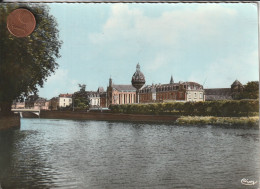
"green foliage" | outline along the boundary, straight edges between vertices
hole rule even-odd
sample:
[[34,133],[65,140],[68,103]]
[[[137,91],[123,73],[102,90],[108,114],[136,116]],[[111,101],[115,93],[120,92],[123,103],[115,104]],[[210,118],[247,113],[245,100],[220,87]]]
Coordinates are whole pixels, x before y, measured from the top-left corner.
[[[0,103],[1,111],[10,111],[10,108],[7,107],[14,99],[21,98],[37,92],[39,86],[42,87],[48,76],[50,76],[57,69],[58,65],[56,59],[60,57],[59,50],[62,43],[59,39],[59,33],[56,20],[53,16],[49,14],[49,8],[45,5],[24,4],[20,5],[15,3],[0,4],[0,50]],[[37,25],[35,30],[31,35],[22,38],[18,38],[9,33],[6,26],[7,17],[9,13],[19,7],[28,8],[35,16]]]
[[239,96],[240,99],[258,99],[259,97],[259,82],[257,81],[250,81],[252,82],[248,82],[244,87],[244,90],[243,91]]
[[79,91],[75,93],[74,93],[73,97],[74,101],[74,108],[76,111],[79,110],[87,110],[89,107],[89,100],[87,92],[85,90],[81,90]]
[[115,105],[111,105],[110,108],[112,112],[116,113],[139,114],[155,114],[153,115],[161,114],[189,116],[218,116],[225,117],[248,116],[253,116],[258,115],[259,109],[259,100],[226,100],[224,101],[216,101],[194,102],[184,102],[164,103],[142,104],[135,104]]

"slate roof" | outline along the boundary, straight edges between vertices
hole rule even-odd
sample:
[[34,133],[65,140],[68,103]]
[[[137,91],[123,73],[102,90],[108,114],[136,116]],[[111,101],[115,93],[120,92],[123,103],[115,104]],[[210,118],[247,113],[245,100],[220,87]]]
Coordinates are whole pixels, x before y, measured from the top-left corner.
[[205,99],[206,101],[217,100],[232,100],[231,91],[231,89],[229,88],[215,88],[211,89],[204,89],[205,93]]
[[131,91],[135,92],[137,90],[131,85],[113,85],[112,87],[117,90],[120,91]]

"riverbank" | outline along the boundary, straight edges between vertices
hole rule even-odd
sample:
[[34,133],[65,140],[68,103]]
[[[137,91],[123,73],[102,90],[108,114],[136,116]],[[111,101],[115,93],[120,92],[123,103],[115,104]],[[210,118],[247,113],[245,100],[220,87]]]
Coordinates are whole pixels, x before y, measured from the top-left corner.
[[176,121],[178,117],[177,116],[167,115],[145,115],[129,114],[111,113],[91,112],[81,112],[61,111],[41,111],[40,116],[40,118],[57,119],[65,119],[86,120],[90,120],[111,121],[129,121],[134,122],[132,121],[143,122],[168,122],[172,123]]
[[14,116],[10,116],[4,117],[5,116],[0,116],[0,130],[1,130],[20,128],[20,116],[18,115],[12,115]]
[[258,116],[250,117],[221,117],[205,116],[207,117],[199,116],[181,116],[175,121],[180,125],[215,125],[230,126],[234,125],[239,126],[246,126],[259,127],[259,118]]
[[41,111],[40,118],[55,119],[64,119],[85,120],[89,120],[112,121],[127,121],[134,122],[132,121],[141,122],[159,122],[175,124],[182,125],[212,125],[233,126],[231,125],[240,126],[244,126],[259,127],[259,116],[249,117],[225,117],[203,116],[184,116],[162,115],[153,115],[131,114],[108,113],[92,112],[81,112],[59,111]]

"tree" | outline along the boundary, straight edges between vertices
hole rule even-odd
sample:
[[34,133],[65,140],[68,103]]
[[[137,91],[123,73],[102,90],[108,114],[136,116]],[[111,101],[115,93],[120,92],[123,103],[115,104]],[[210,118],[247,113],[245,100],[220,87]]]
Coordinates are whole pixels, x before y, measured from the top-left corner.
[[85,92],[86,90],[86,85],[84,84],[80,85],[82,84],[78,84],[80,88],[80,92]]
[[259,82],[257,81],[252,81],[248,82],[244,87],[244,90],[243,91],[240,95],[240,99],[258,99],[259,97]]
[[86,89],[86,85],[84,84],[78,84],[80,89],[80,90],[74,93],[73,95],[74,103],[74,107],[78,110],[86,110],[89,106],[90,102],[89,101],[89,95],[87,91],[84,89]]
[[[55,72],[58,66],[56,59],[60,57],[59,50],[62,43],[59,39],[59,32],[55,18],[49,14],[49,9],[47,5],[19,4],[1,4],[0,7],[0,61],[0,108],[2,114],[7,114],[11,112],[11,104],[13,100],[26,97],[30,94],[38,92],[38,87],[42,87],[48,76]],[[36,21],[36,27],[33,33],[26,37],[18,38],[9,33],[6,26],[7,15],[17,7],[29,9],[34,14]]]

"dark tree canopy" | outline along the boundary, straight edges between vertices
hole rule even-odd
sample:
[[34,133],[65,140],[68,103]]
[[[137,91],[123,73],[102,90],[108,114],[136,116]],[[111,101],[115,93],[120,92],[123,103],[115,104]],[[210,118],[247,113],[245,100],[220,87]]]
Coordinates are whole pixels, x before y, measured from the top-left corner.
[[[60,57],[59,50],[62,43],[59,39],[59,32],[57,23],[54,17],[49,12],[49,8],[45,5],[38,4],[34,5],[30,4],[21,4],[9,3],[0,5],[0,59],[0,107],[2,112],[10,111],[12,101],[16,99],[28,96],[30,94],[37,93],[38,87],[42,87],[48,76],[55,72],[58,66],[56,59]],[[36,27],[33,33],[27,37],[22,38],[18,38],[10,34],[6,26],[7,15],[16,8],[27,8],[34,14],[36,21]]]
[[244,90],[243,91],[240,95],[240,99],[258,99],[259,97],[259,82],[257,81],[252,81],[248,82],[244,87]]
[[73,95],[74,103],[74,108],[77,110],[86,110],[89,106],[89,95],[87,91],[86,90],[86,85],[84,84],[79,84],[80,91],[79,89],[79,91],[74,93]]

